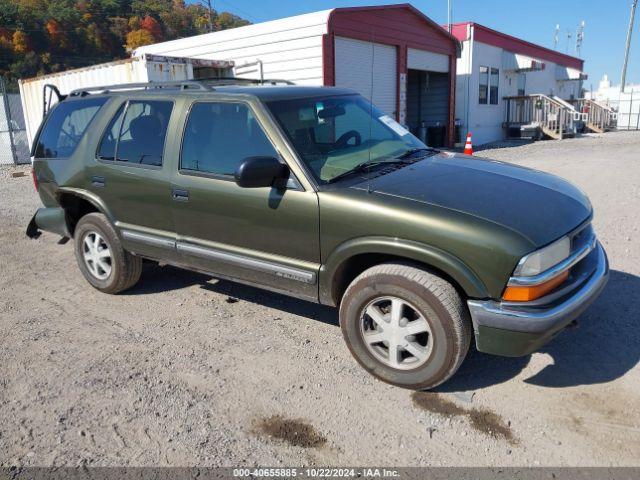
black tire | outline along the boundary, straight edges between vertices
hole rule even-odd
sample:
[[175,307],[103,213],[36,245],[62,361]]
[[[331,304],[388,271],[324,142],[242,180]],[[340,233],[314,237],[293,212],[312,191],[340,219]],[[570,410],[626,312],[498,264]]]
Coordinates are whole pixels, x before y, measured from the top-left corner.
[[[370,268],[357,277],[347,288],[340,305],[340,324],[344,338],[352,354],[364,369],[381,380],[399,387],[417,390],[433,388],[449,379],[459,368],[468,352],[472,330],[469,314],[463,300],[451,284],[438,276],[411,265],[394,263],[387,263]],[[366,308],[374,302],[388,297],[394,297],[406,303],[410,313],[415,309],[426,321],[431,331],[422,338],[430,338],[430,351],[425,339],[425,350],[430,352],[423,364],[415,367],[393,368],[377,358],[375,354],[365,341],[365,333],[362,326],[372,320],[364,314]],[[388,344],[378,344],[374,348],[383,353]],[[400,348],[400,357],[405,355],[412,356]]]
[[[75,255],[80,270],[88,282],[95,288],[105,293],[114,294],[124,291],[134,286],[140,278],[142,270],[142,259],[124,250],[119,237],[111,224],[102,213],[91,213],[82,217],[76,227],[74,234]],[[108,262],[110,270],[107,275],[105,270],[100,270],[98,274],[94,274],[85,260],[85,241],[86,237],[95,238],[96,232],[103,241],[102,245],[109,247],[110,255]],[[105,278],[98,278],[99,274],[105,275]]]

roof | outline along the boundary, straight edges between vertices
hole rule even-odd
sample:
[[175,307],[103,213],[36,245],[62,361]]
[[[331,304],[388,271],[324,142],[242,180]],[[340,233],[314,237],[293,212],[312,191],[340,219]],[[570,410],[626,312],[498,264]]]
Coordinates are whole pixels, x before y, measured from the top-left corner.
[[[345,15],[352,15],[360,13],[370,13],[380,17],[378,23],[382,29],[386,28],[393,37],[397,33],[388,23],[389,19],[384,13],[406,11],[414,15],[425,25],[432,29],[438,35],[457,46],[458,42],[456,38],[448,32],[441,29],[439,25],[409,3],[335,8],[243,26],[144,46],[137,48],[133,54],[154,53],[168,55],[183,52],[185,48],[196,48],[217,43],[255,37],[257,41],[265,41],[266,36],[283,31],[300,31],[303,37],[333,32],[336,20]],[[367,25],[360,25],[356,24],[348,27],[357,31],[363,27],[367,40],[372,36],[371,27]],[[202,56],[210,53],[205,47],[195,55]],[[275,41],[272,37],[269,41]]]
[[218,42],[231,41],[243,38],[257,37],[279,31],[311,28],[321,26],[326,33],[328,21],[333,9],[320,11],[253,24],[189,37],[142,46],[136,49],[133,54],[152,53],[167,54],[167,52],[177,51],[197,45],[207,45]]
[[460,41],[468,40],[468,27],[474,27],[474,40],[479,42],[498,47],[511,52],[530,56],[582,71],[584,67],[584,60],[573,56],[568,55],[527,41],[492,29],[474,22],[464,22],[452,24],[452,35]]
[[336,8],[331,11],[330,17],[335,14],[354,12],[364,12],[368,11],[373,12],[379,12],[401,10],[406,10],[418,17],[421,21],[439,33],[444,33],[444,37],[457,44],[458,40],[457,38],[446,30],[441,29],[439,24],[431,19],[421,11],[409,3],[402,3],[400,4],[390,4],[371,6],[345,7]]

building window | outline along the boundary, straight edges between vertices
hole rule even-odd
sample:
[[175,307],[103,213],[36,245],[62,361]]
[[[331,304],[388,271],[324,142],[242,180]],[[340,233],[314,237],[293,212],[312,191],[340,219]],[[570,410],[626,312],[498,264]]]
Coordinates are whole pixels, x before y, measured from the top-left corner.
[[484,66],[480,66],[479,85],[479,104],[485,104],[498,105],[499,76],[499,69]]
[[484,66],[480,66],[479,89],[479,104],[488,104],[488,94],[489,72],[489,68]]
[[498,105],[499,76],[499,69],[495,68],[491,68],[490,89],[489,94],[489,98],[490,104],[494,105]]
[[517,95],[519,96],[523,96],[525,95],[526,87],[526,74],[524,73],[519,73],[517,79]]

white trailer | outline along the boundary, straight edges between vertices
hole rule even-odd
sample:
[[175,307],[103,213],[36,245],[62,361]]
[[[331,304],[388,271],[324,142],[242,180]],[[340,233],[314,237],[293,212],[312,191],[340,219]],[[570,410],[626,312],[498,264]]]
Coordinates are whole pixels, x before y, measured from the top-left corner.
[[45,85],[54,85],[63,96],[76,89],[108,85],[165,81],[177,81],[204,78],[216,78],[232,76],[234,63],[230,61],[207,60],[148,54],[142,54],[126,59],[52,74],[18,81],[27,134],[30,148],[43,117],[44,105],[43,90]]

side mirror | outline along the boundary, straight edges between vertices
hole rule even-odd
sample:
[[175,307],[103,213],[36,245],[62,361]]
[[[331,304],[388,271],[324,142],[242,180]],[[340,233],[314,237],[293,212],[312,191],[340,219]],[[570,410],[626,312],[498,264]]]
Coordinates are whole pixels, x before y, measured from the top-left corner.
[[245,158],[235,171],[235,181],[238,186],[245,188],[254,188],[275,186],[279,188],[284,187],[289,176],[289,171],[288,166],[282,163],[274,157],[260,156]]

